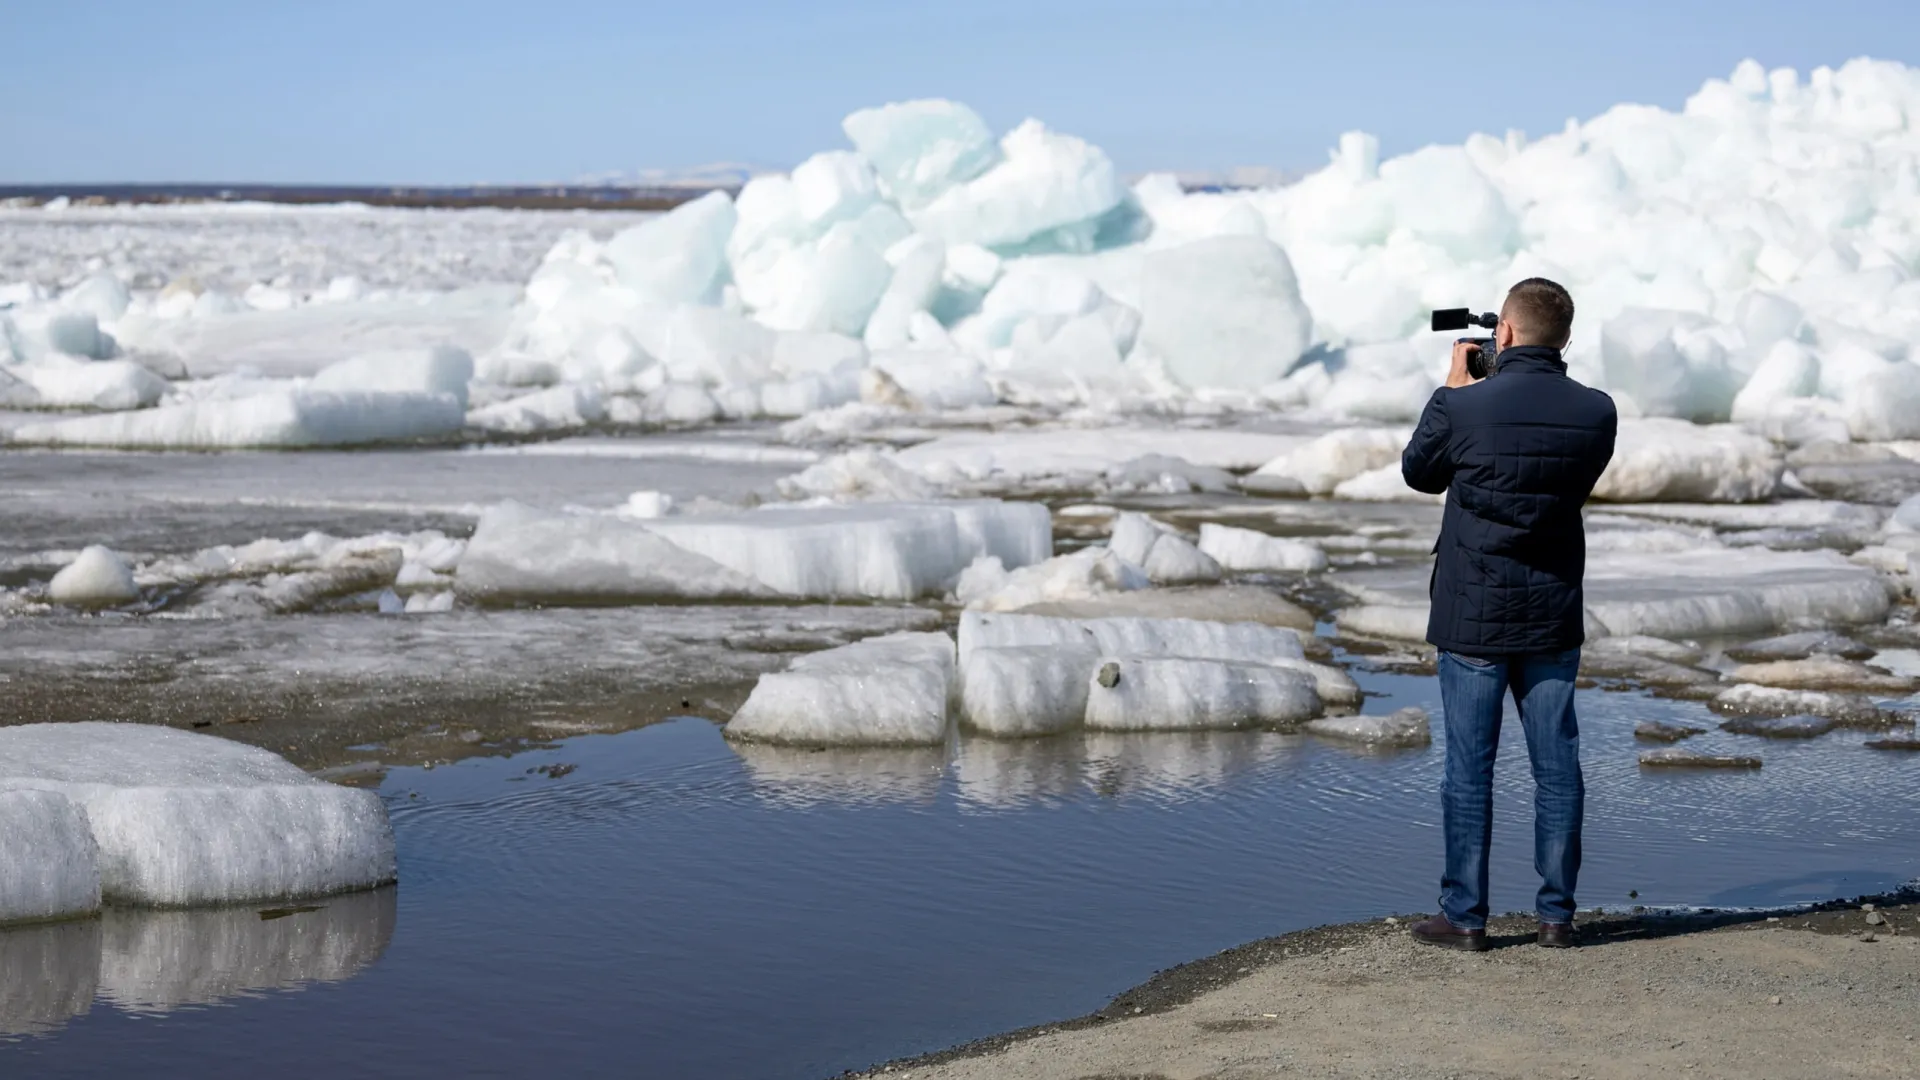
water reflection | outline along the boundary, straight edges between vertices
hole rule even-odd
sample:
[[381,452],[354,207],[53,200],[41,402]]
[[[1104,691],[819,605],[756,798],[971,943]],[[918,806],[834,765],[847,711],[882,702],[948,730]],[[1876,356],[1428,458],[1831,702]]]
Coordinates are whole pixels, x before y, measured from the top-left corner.
[[746,766],[754,791],[769,802],[790,806],[803,806],[825,802],[877,803],[928,803],[938,797],[946,767],[946,752],[937,748],[834,748],[822,749],[739,743],[728,743]]
[[244,995],[349,979],[381,958],[394,932],[397,890],[382,889],[280,908],[234,908],[176,911],[106,910],[99,919],[26,927],[0,932],[0,1037],[47,1033],[86,1013],[97,999],[131,1012],[154,1013],[190,1006],[208,1005]]
[[948,748],[805,748],[729,743],[743,763],[757,795],[778,804],[859,803],[928,803],[936,800],[950,775],[961,803],[1002,810],[1069,801],[1082,797],[1136,797],[1165,801],[1180,801],[1219,791],[1227,781],[1299,752],[1308,744],[1303,736],[1254,731],[1233,732],[1084,732],[1037,739],[1005,740],[965,736]]

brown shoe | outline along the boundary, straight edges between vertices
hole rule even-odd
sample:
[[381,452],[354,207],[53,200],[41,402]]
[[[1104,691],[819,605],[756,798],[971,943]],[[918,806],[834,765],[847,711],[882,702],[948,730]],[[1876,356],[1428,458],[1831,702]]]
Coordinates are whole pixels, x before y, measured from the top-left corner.
[[1412,937],[1420,943],[1471,952],[1486,951],[1489,947],[1484,929],[1467,930],[1454,926],[1443,914],[1414,924],[1411,928]]
[[1574,929],[1571,923],[1552,923],[1543,921],[1539,923],[1537,941],[1539,946],[1545,948],[1576,948],[1576,938]]

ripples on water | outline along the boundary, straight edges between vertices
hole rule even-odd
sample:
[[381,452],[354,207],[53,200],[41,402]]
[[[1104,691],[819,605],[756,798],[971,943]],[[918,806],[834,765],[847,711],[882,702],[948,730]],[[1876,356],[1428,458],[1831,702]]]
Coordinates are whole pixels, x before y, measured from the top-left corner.
[[[1439,860],[1438,748],[1380,753],[1278,734],[1100,735],[1011,743],[964,739],[946,750],[824,751],[728,746],[707,721],[687,720],[624,735],[578,739],[546,752],[392,774],[385,785],[401,850],[403,887],[391,893],[265,923],[253,912],[218,933],[155,932],[159,945],[116,951],[116,920],[182,918],[177,912],[0,935],[0,1029],[50,1031],[0,1048],[44,1076],[177,1066],[198,1076],[253,1076],[265,1069],[403,1076],[440,1074],[816,1077],[1002,1029],[1084,1012],[1158,969],[1252,938],[1321,923],[1431,908]],[[1738,747],[1767,759],[1761,772],[1642,773],[1630,730],[1641,719],[1708,720],[1701,707],[1633,695],[1581,695],[1589,801],[1582,903],[1771,904],[1889,888],[1914,875],[1920,856],[1916,758],[1864,750],[1857,732],[1779,744],[1717,733],[1691,741],[1703,749]],[[1509,723],[1503,747],[1493,874],[1497,908],[1531,906],[1531,799],[1518,724]],[[1375,708],[1438,704],[1434,680],[1370,675]],[[546,763],[578,766],[558,781],[530,771]],[[259,995],[296,984],[307,993]]]

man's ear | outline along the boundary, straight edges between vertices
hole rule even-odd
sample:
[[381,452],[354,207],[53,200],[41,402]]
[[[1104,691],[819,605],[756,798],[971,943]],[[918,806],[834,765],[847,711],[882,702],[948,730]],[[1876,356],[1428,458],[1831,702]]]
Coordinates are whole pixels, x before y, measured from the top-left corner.
[[1515,333],[1511,323],[1502,317],[1495,330],[1495,343],[1496,349],[1503,351],[1514,346],[1515,340]]

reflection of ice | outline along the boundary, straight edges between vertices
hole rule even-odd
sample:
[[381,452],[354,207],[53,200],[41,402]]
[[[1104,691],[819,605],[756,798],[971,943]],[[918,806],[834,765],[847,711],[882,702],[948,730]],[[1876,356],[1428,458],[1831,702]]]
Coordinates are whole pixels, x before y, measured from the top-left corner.
[[45,1033],[88,1011],[95,996],[99,965],[101,934],[99,921],[90,919],[16,928],[0,932],[0,1037]]
[[343,981],[380,958],[390,940],[395,922],[395,889],[344,895],[281,909],[233,908],[153,912],[110,909],[103,915],[99,964],[100,997],[134,1011],[161,1011],[184,1005],[208,1004],[246,992],[297,987],[303,983]]
[[1184,798],[1217,788],[1226,780],[1300,746],[1302,737],[1262,732],[1120,733],[1089,732],[1084,739],[1087,776],[1097,792],[1105,797],[1139,793],[1161,798]]
[[748,743],[728,743],[745,764],[757,791],[775,802],[802,804],[821,802],[929,802],[938,794],[946,766],[946,751],[942,748],[807,748]]
[[1158,798],[1183,798],[1206,792],[1301,745],[1301,738],[1265,732],[1172,732],[1126,733],[1088,732],[1069,737],[1012,741],[973,739],[962,741],[955,759],[960,798],[980,806],[1014,809],[1028,803],[1054,801],[1090,791],[1104,797],[1144,794]]
[[1006,740],[972,738],[961,741],[954,764],[961,798],[969,803],[998,808],[1016,808],[1030,802],[1070,798],[1086,786],[1086,758],[1083,740],[1076,735],[1041,739]]
[[96,996],[130,1011],[159,1012],[182,1006],[210,1004],[242,994],[348,979],[379,959],[391,938],[396,918],[396,891],[390,888],[329,898],[283,909],[238,908],[162,911],[108,909],[100,919],[33,926],[0,932],[0,1036],[44,1032],[88,1011]]

